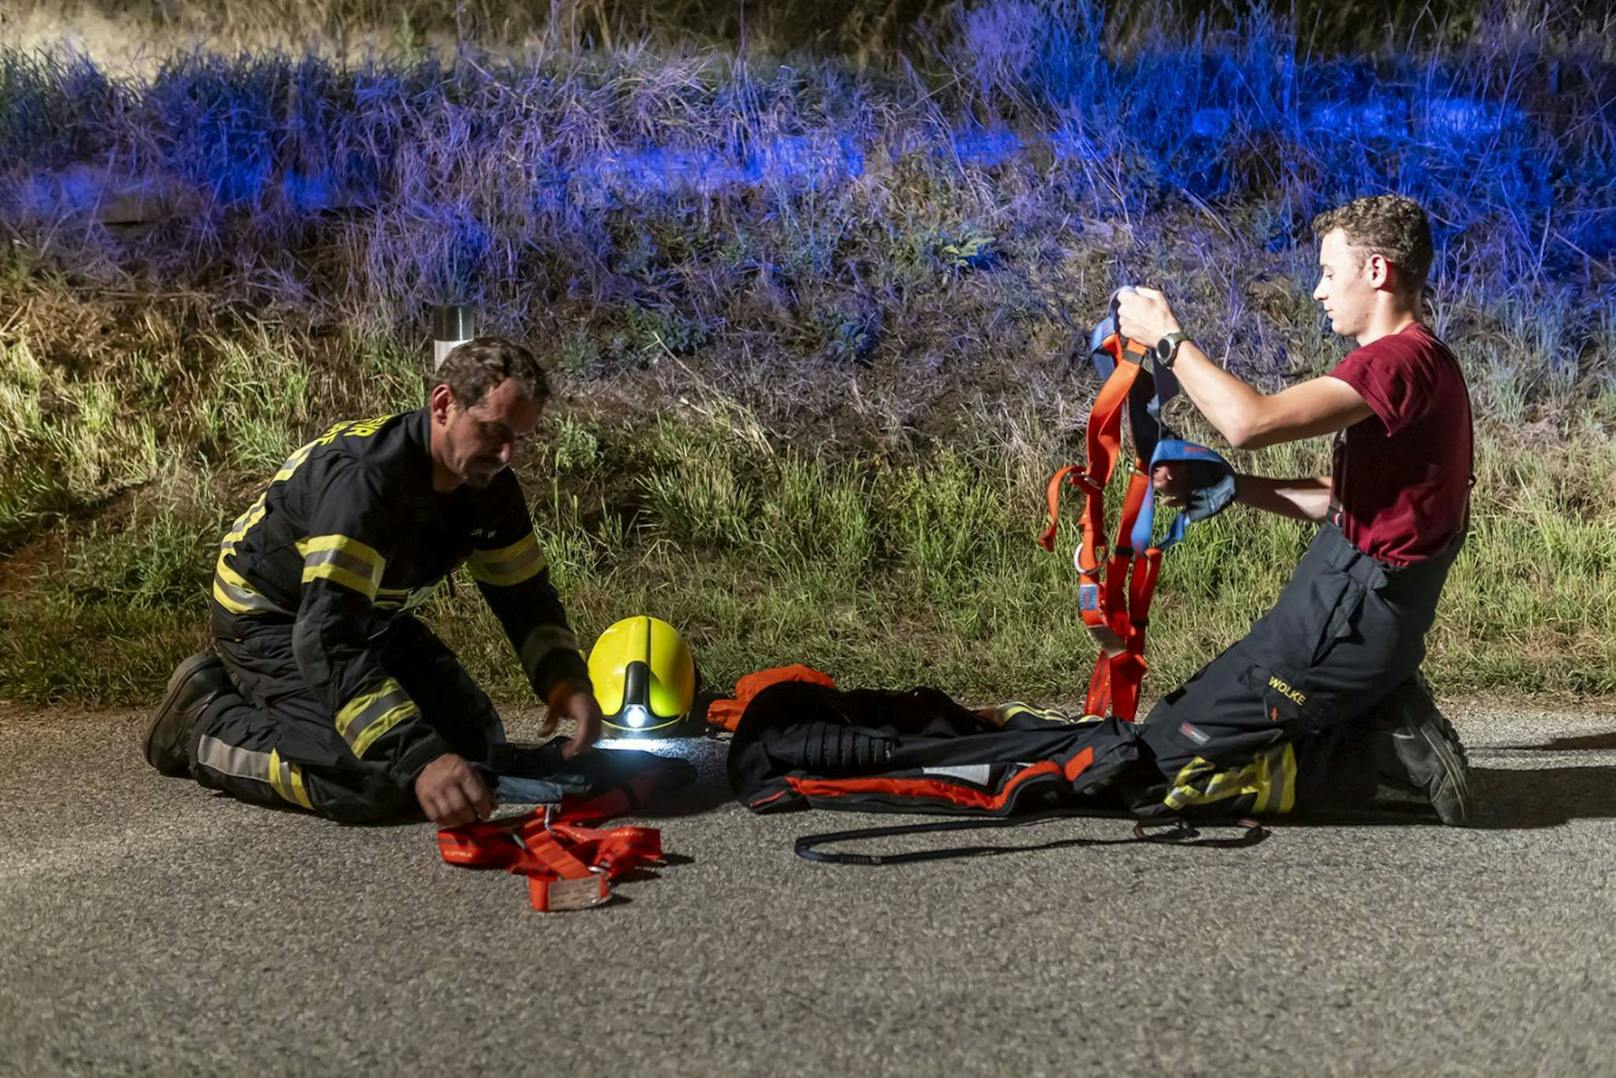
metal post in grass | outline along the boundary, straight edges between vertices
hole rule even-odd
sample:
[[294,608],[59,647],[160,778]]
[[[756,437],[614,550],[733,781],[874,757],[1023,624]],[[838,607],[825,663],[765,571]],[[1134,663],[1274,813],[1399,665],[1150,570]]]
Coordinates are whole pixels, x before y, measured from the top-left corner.
[[474,308],[467,304],[439,304],[433,306],[433,355],[434,371],[440,369],[448,353],[457,346],[474,337]]

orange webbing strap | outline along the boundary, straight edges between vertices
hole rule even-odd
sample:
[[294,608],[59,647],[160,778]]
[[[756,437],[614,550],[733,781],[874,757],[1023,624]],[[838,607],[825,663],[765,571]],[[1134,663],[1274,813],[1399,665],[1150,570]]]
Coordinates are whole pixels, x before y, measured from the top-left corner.
[[1099,611],[1084,611],[1086,623],[1091,616],[1103,620],[1104,634],[1092,632],[1101,646],[1085,699],[1085,714],[1113,715],[1131,720],[1136,712],[1139,686],[1148,668],[1143,657],[1145,618],[1162,553],[1154,548],[1141,553],[1134,551],[1128,543],[1151,482],[1147,476],[1137,470],[1130,480],[1113,550],[1106,566]]
[[1085,714],[1112,715],[1131,721],[1136,715],[1140,684],[1147,670],[1143,651],[1146,616],[1159,570],[1160,550],[1133,551],[1131,536],[1151,485],[1145,461],[1136,458],[1113,545],[1105,539],[1104,489],[1114,473],[1121,451],[1121,423],[1141,367],[1142,347],[1112,334],[1101,343],[1115,364],[1094,402],[1086,430],[1087,461],[1084,467],[1065,466],[1051,478],[1047,492],[1050,517],[1039,543],[1053,552],[1062,487],[1071,486],[1084,490],[1080,541],[1074,552],[1074,565],[1079,574],[1079,609],[1085,625],[1100,649],[1085,698]]
[[584,802],[563,802],[559,809],[549,808],[510,818],[438,830],[440,856],[448,863],[470,868],[496,868],[527,877],[532,908],[541,911],[563,911],[602,905],[611,898],[610,881],[641,866],[664,863],[658,829],[628,826],[602,830],[579,825],[583,822],[600,820],[627,810],[632,802],[622,791],[613,791]]

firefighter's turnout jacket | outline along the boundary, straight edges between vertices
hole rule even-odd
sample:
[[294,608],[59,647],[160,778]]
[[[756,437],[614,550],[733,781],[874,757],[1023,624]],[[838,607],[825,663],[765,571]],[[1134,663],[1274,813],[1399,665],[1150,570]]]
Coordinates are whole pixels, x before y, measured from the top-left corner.
[[258,499],[223,536],[212,594],[228,621],[290,624],[290,651],[305,687],[325,703],[337,733],[360,762],[381,766],[403,787],[427,762],[453,748],[432,724],[423,720],[416,701],[385,668],[375,643],[388,627],[463,563],[500,622],[538,698],[549,701],[558,688],[589,689],[588,672],[546,569],[518,481],[509,470],[500,471],[486,488],[460,487],[447,495],[434,491],[428,412],[424,411],[339,423],[290,456]]

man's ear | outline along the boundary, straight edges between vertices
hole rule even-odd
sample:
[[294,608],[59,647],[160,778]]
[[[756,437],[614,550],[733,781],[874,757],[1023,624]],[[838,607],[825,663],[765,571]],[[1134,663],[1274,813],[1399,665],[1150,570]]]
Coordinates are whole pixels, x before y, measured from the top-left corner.
[[454,392],[446,383],[440,383],[431,390],[429,397],[429,410],[434,423],[442,424],[447,421],[449,409],[455,402]]
[[1369,254],[1366,267],[1369,282],[1375,289],[1396,289],[1396,267],[1384,255],[1376,254]]

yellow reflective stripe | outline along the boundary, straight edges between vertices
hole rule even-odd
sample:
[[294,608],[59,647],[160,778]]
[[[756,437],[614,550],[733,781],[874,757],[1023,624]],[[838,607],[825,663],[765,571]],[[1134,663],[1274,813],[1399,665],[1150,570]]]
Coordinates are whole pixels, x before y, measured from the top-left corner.
[[1173,787],[1164,798],[1164,803],[1176,810],[1242,796],[1253,797],[1251,811],[1255,813],[1288,813],[1294,809],[1296,766],[1294,747],[1289,744],[1263,753],[1241,768],[1219,772],[1213,770],[1214,765],[1199,756],[1183,767],[1174,780]]
[[429,599],[438,590],[441,579],[415,588],[380,588],[374,601],[377,608],[385,610],[410,610]]
[[412,701],[392,709],[366,726],[351,746],[355,756],[362,757],[372,744],[400,722],[419,713]]
[[234,522],[230,531],[224,536],[223,545],[232,546],[241,539],[266,513],[266,496],[261,494],[257,501]]
[[1255,814],[1267,812],[1276,793],[1272,765],[1275,754],[1265,751],[1257,757],[1254,762],[1256,768],[1255,779],[1255,794],[1252,810]]
[[371,419],[339,423],[330,428],[319,438],[298,448],[283,463],[266,486],[265,490],[247,511],[237,518],[225,535],[222,544],[227,550],[242,539],[267,513],[266,501],[269,487],[287,480],[304,464],[315,449],[328,444],[341,434],[348,433],[360,436],[371,436],[392,416],[384,416]]
[[289,802],[293,801],[284,782],[284,778],[281,772],[282,761],[277,750],[272,749],[268,756],[267,767],[267,777],[268,781],[278,796]]
[[[239,541],[260,521],[267,511],[266,501],[268,494],[267,488],[246,512],[238,517],[224,537],[223,544],[227,549]],[[295,451],[282,465],[266,486],[287,480],[305,462],[317,443],[310,443]]]
[[279,611],[279,607],[257,592],[225,561],[229,550],[221,550],[216,566],[216,571],[212,589],[215,600],[232,613],[239,614]]
[[292,454],[272,478],[271,483],[286,481],[306,460],[318,443],[312,442],[301,447]]
[[544,570],[547,563],[535,536],[531,533],[509,546],[494,550],[474,550],[468,560],[468,569],[474,580],[497,586],[510,586],[524,582]]
[[373,582],[369,577],[363,577],[358,574],[331,563],[304,567],[301,582],[305,585],[319,579],[328,579],[363,595],[368,599],[374,599]]
[[312,802],[307,792],[304,781],[303,768],[299,765],[288,762],[286,766],[289,774],[293,800],[306,809],[313,810]]
[[1256,762],[1235,771],[1216,772],[1211,762],[1201,757],[1196,757],[1182,768],[1174,781],[1174,786],[1163,799],[1169,807],[1180,810],[1189,806],[1206,804],[1236,795],[1242,792],[1256,792],[1245,787],[1256,780]]
[[411,588],[389,588],[383,587],[378,589],[374,602],[378,608],[387,609],[402,609],[411,594]]
[[301,766],[281,758],[277,749],[267,753],[231,745],[217,738],[203,735],[198,744],[198,764],[219,774],[266,784],[284,801],[312,810],[312,804],[306,789]]
[[335,552],[375,567],[375,572],[380,573],[385,567],[386,559],[372,547],[362,541],[340,534],[330,534],[321,536],[308,537],[297,541],[296,545],[300,554],[307,560],[310,555],[328,551]]
[[1019,701],[1011,701],[1001,705],[1003,721],[1007,722],[1018,715],[1027,715],[1046,722],[1074,725],[1097,720],[1098,716],[1085,716],[1075,717],[1057,708],[1045,708],[1032,705]]
[[219,578],[215,576],[212,592],[214,598],[219,604],[232,613],[239,615],[254,612],[256,608],[251,604],[240,599]]
[[1291,812],[1294,807],[1297,765],[1294,748],[1291,744],[1285,744],[1280,752],[1278,757],[1280,793],[1277,806],[1271,805],[1271,811],[1283,814]]
[[296,546],[304,561],[301,583],[307,584],[318,579],[328,579],[358,592],[373,601],[376,597],[385,568],[385,559],[373,548],[361,541],[340,535],[326,535],[298,540]]
[[218,577],[235,587],[250,591],[252,590],[243,577],[227,563],[225,553],[221,552],[216,564],[216,573]]
[[394,678],[386,678],[375,690],[353,697],[339,712],[335,719],[336,729],[350,746],[356,756],[361,756],[378,739],[400,722],[419,713],[410,696]]
[[376,689],[353,697],[344,705],[335,718],[335,725],[338,733],[346,739],[349,726],[369,709],[381,704],[392,706],[386,699],[395,694],[408,698],[401,685],[392,677],[383,680]]
[[540,665],[555,651],[559,649],[575,653],[580,652],[575,636],[567,627],[556,625],[538,625],[528,632],[518,649],[520,665],[530,682],[536,680],[536,673]]
[[275,792],[284,800],[312,811],[312,804],[305,790],[301,768],[297,765],[281,758],[277,750],[272,749],[268,758],[268,779]]

